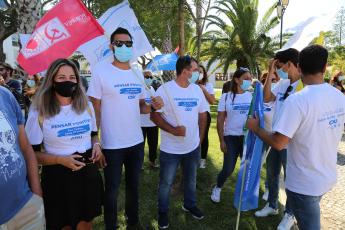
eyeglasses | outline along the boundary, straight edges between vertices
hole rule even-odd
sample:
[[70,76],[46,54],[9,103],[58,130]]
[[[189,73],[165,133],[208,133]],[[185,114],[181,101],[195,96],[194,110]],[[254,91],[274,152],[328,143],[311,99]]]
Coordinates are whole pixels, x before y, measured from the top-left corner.
[[144,76],[145,79],[153,79],[153,77],[151,76]]
[[292,91],[293,87],[290,85],[287,89],[283,97],[283,101],[284,100],[289,96],[291,91]]
[[117,47],[122,47],[124,45],[127,47],[132,47],[133,45],[133,41],[126,41],[114,40],[116,41],[112,42],[112,46],[113,45]]

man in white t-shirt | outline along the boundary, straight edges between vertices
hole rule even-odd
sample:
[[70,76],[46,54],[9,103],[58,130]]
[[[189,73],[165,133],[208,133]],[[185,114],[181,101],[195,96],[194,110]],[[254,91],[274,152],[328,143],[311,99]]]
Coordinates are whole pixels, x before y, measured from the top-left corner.
[[326,49],[318,45],[312,45],[302,50],[299,56],[299,67],[302,73],[302,80],[305,87],[301,91],[289,96],[283,106],[279,117],[273,127],[273,134],[266,131],[258,126],[258,119],[249,119],[247,124],[249,129],[254,131],[262,140],[276,149],[280,150],[287,147],[286,191],[290,207],[297,220],[300,230],[316,230],[320,229],[320,208],[319,203],[323,195],[332,188],[336,181],[337,147],[340,141],[344,129],[345,115],[345,97],[342,93],[323,81],[323,76],[326,70],[328,53]]
[[[274,125],[281,112],[281,108],[288,96],[295,93],[300,77],[300,73],[298,69],[299,52],[295,49],[292,48],[277,52],[273,60],[270,61],[269,72],[264,85],[264,102],[273,104],[274,109],[272,126]],[[266,159],[267,172],[268,198],[268,202],[264,208],[256,212],[254,216],[261,217],[265,217],[269,215],[277,215],[279,212],[278,205],[279,183],[281,168],[283,167],[285,176],[286,162],[286,149],[279,151],[273,148],[272,147]],[[277,228],[279,230],[289,230],[295,222],[293,214],[289,206],[289,203],[287,199],[285,207],[285,213],[283,218]],[[272,90],[272,79],[275,78],[274,73],[275,71],[277,73],[281,80],[277,83]]]
[[168,214],[170,190],[174,180],[177,169],[180,164],[183,170],[184,188],[184,202],[182,209],[187,212],[191,213],[193,217],[200,220],[204,218],[204,214],[196,207],[196,178],[197,170],[200,158],[200,144],[204,137],[206,125],[206,114],[208,107],[205,97],[199,86],[193,83],[198,79],[199,75],[198,65],[195,59],[188,56],[178,58],[176,65],[176,70],[177,78],[163,85],[157,90],[156,95],[163,99],[164,105],[162,111],[152,112],[151,118],[161,130],[160,161],[160,177],[158,193],[158,224],[161,229],[169,228]]
[[106,230],[115,230],[117,226],[117,201],[118,191],[121,179],[122,169],[124,164],[126,176],[126,189],[125,212],[127,219],[127,229],[140,227],[138,213],[138,196],[139,176],[142,165],[144,151],[143,144],[143,137],[141,129],[141,124],[140,113],[150,113],[151,107],[158,110],[163,106],[161,98],[152,98],[151,105],[145,103],[144,82],[142,73],[131,69],[129,62],[132,57],[132,37],[126,29],[119,27],[111,35],[111,43],[110,47],[114,53],[114,61],[111,63],[106,62],[100,63],[93,69],[92,76],[88,91],[95,110],[97,124],[101,131],[101,142],[107,165],[104,169],[105,187],[104,221]]

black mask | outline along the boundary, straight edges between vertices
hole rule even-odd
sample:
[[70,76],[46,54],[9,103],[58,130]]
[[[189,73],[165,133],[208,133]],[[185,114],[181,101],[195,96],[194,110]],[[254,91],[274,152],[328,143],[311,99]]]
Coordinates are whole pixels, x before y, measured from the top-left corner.
[[75,91],[77,87],[77,83],[69,81],[66,81],[62,82],[54,82],[54,88],[57,93],[61,96],[64,97],[72,97],[72,96]]

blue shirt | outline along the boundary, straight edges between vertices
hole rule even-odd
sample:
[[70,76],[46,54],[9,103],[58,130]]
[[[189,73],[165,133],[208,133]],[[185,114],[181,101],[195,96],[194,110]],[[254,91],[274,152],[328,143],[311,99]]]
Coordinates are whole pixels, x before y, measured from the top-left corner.
[[24,125],[24,119],[22,115],[21,110],[16,100],[10,91],[0,86],[0,225],[5,223],[13,217],[28,201],[31,198],[32,194],[29,187],[27,179],[27,173],[25,161],[20,149],[18,139],[18,125]]

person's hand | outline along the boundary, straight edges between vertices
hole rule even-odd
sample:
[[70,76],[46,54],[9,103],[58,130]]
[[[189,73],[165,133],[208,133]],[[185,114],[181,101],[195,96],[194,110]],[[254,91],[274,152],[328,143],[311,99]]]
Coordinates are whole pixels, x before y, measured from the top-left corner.
[[58,163],[66,167],[71,169],[73,171],[77,171],[84,167],[85,165],[86,164],[82,162],[77,160],[78,158],[82,158],[82,156],[75,154],[67,156],[60,156],[58,159]]
[[220,147],[221,151],[225,154],[227,153],[227,147],[224,140],[220,141]]
[[157,110],[161,109],[164,105],[164,103],[161,97],[159,96],[157,97],[151,97],[151,104],[154,109]]
[[3,77],[0,75],[0,85],[3,86],[5,85],[5,81]]
[[99,144],[94,144],[92,151],[92,157],[90,159],[93,163],[97,163],[98,164],[100,168],[102,168],[106,167],[106,161],[104,156],[101,150],[101,148]]
[[180,136],[184,137],[186,134],[186,130],[185,126],[176,126],[174,129],[173,135],[176,136]]
[[259,119],[254,117],[250,117],[252,118],[248,118],[247,122],[246,126],[247,124],[247,128],[255,133],[256,133],[259,128]]

